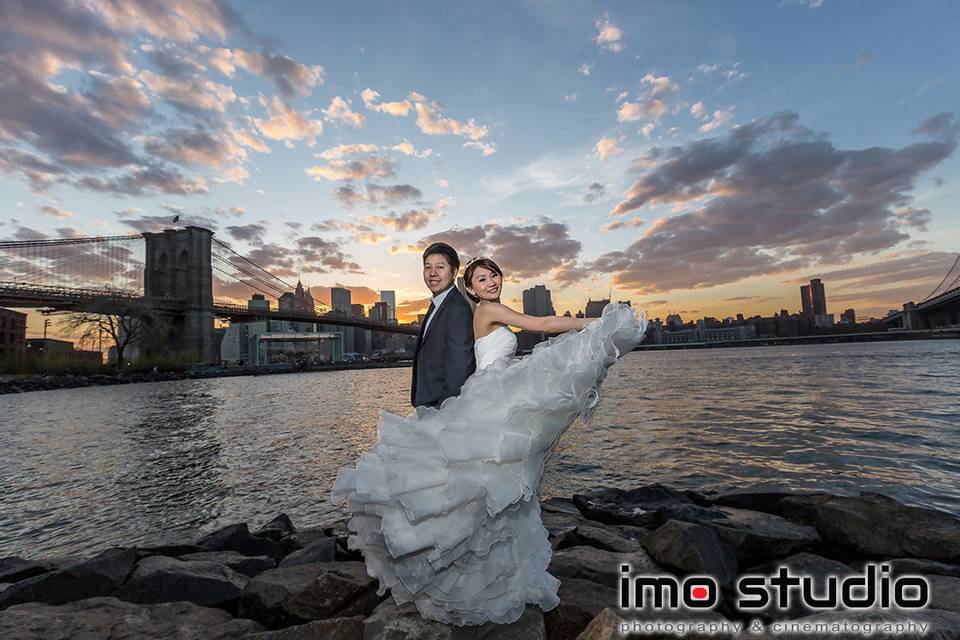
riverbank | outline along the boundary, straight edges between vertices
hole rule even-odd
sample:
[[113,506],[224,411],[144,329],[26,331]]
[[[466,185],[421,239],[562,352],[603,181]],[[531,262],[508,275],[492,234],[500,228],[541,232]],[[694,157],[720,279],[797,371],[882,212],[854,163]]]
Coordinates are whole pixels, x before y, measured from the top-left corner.
[[117,373],[112,375],[106,374],[7,376],[0,376],[0,395],[7,394],[72,388],[129,384],[182,380],[246,376],[255,376],[323,371],[335,371],[407,367],[411,366],[409,361],[385,363],[337,363],[328,365],[308,366],[286,366],[282,365],[265,367],[237,368],[212,367],[178,371],[134,372]]
[[[927,625],[925,638],[960,639],[960,520],[940,511],[907,506],[883,495],[865,492],[857,496],[746,489],[720,494],[676,489],[656,484],[631,489],[603,488],[541,502],[542,519],[554,552],[548,571],[560,580],[560,605],[546,613],[531,605],[516,623],[457,629],[423,619],[410,604],[399,608],[367,574],[361,556],[348,549],[346,521],[343,515],[299,529],[283,513],[257,528],[238,522],[192,541],[172,540],[160,547],[115,547],[90,558],[0,558],[0,636],[30,640],[84,637],[116,637],[200,639],[453,639],[610,640],[621,637],[624,624],[651,638],[677,638],[681,621],[688,625],[682,637],[767,638],[864,637],[864,625]],[[867,579],[873,565],[888,567],[892,584],[905,574],[924,576],[929,589],[929,606],[921,610],[867,608],[814,613],[795,589],[791,605],[747,613],[736,606],[738,575],[772,575],[782,567],[814,581],[818,597],[828,579]],[[717,605],[709,609],[621,608],[618,586],[623,564],[631,576],[711,576],[718,587]],[[795,636],[777,630],[790,625],[827,625],[823,634]],[[849,629],[849,635],[831,633],[832,628]],[[747,623],[746,633],[734,630]]]
[[643,343],[636,349],[643,350],[707,349],[724,348],[782,346],[792,346],[812,344],[868,343],[898,341],[947,340],[960,339],[960,328],[943,328],[927,330],[893,330],[881,332],[861,332],[783,337],[759,337],[741,340],[729,340],[705,342]]

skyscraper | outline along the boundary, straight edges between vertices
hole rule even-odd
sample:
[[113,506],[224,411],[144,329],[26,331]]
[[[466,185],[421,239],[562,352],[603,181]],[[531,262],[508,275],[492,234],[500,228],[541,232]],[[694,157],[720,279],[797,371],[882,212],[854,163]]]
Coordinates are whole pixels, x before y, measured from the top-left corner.
[[396,320],[396,313],[397,311],[395,291],[383,290],[380,293],[380,301],[386,303],[389,307],[388,317],[380,318],[385,321]]
[[810,284],[801,286],[801,293],[802,313],[805,317],[812,318],[817,316],[826,315],[826,302],[824,286],[819,278],[810,279]]
[[342,311],[347,313],[351,313],[351,293],[349,289],[338,287],[333,287],[331,290],[331,305],[334,310]]
[[365,317],[366,315],[365,309],[364,305],[356,303],[351,304],[351,313],[358,317]]
[[541,317],[555,315],[555,311],[552,303],[550,291],[543,285],[535,285],[534,287],[523,291],[523,314]]

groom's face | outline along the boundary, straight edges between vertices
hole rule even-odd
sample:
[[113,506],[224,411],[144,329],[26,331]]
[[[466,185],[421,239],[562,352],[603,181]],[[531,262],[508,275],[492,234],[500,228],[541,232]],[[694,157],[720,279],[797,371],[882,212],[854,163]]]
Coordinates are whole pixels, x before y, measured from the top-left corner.
[[440,254],[432,254],[425,257],[423,275],[425,283],[433,295],[440,293],[450,287],[454,281],[455,273],[447,261],[446,257]]

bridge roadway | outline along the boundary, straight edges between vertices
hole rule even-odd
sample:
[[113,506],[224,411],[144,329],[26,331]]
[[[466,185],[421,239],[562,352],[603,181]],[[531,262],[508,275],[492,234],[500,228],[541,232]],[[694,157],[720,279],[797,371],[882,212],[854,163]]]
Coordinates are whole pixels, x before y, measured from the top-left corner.
[[[185,303],[182,299],[171,297],[146,297],[138,292],[121,290],[105,290],[41,286],[22,283],[0,281],[0,306],[20,308],[49,308],[61,311],[104,313],[114,312],[125,304],[143,303],[161,311],[174,312],[182,310]],[[304,312],[273,310],[251,310],[243,305],[214,301],[212,311],[218,317],[235,321],[246,321],[265,319],[306,322],[337,326],[353,327],[398,334],[418,335],[418,327],[410,324],[387,324],[334,311],[323,314]]]

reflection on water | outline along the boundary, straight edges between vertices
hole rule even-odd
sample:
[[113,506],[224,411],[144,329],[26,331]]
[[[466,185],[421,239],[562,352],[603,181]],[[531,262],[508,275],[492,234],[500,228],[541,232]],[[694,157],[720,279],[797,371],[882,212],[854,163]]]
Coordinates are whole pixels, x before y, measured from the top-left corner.
[[[382,369],[157,383],[0,396],[0,556],[88,554],[110,545],[188,540],[222,525],[242,521],[258,526],[283,510],[302,526],[333,510],[326,500],[337,470],[375,442],[378,410],[407,413],[409,369]],[[944,509],[960,515],[960,401],[955,378],[960,342],[927,342],[632,353],[611,370],[603,386],[604,398],[591,424],[574,423],[547,464],[542,494],[567,495],[587,487],[662,482],[682,487],[721,490],[744,485],[785,486],[851,493],[861,489],[885,492],[905,502]]]

